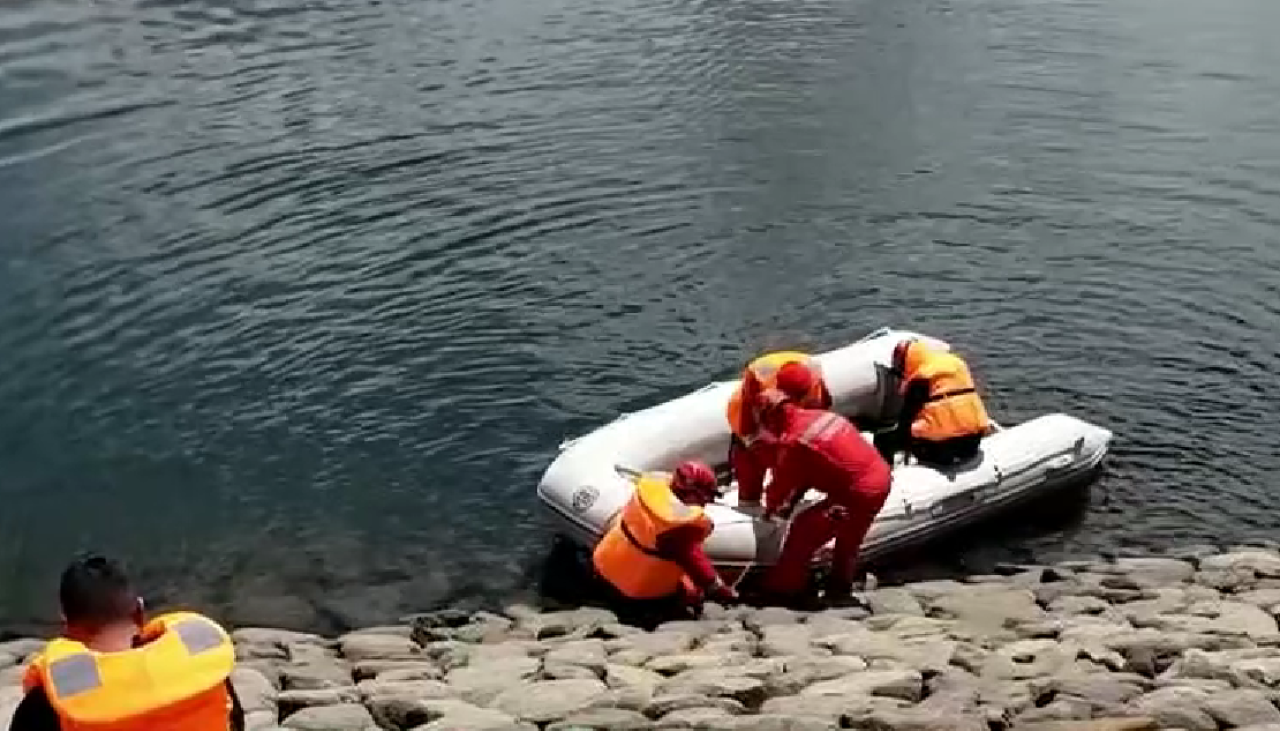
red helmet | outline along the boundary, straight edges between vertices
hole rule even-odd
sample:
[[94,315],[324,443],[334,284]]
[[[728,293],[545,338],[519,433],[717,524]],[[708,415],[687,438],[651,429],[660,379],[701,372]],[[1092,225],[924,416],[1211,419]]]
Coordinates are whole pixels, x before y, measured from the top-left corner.
[[812,368],[800,362],[794,361],[785,364],[777,372],[775,382],[777,388],[787,399],[798,402],[804,401],[816,386],[818,379]]
[[703,462],[692,460],[681,463],[674,472],[671,482],[671,490],[679,497],[693,497],[709,501],[715,498],[718,493],[717,477],[712,469]]

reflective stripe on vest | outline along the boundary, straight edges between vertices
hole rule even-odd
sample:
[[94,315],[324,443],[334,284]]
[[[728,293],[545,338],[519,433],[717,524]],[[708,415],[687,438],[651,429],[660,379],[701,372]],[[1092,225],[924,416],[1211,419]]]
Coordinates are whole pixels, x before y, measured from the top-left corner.
[[70,698],[101,687],[102,682],[95,657],[87,652],[73,655],[57,660],[49,665],[48,674],[55,693],[64,698]]
[[819,443],[827,440],[837,434],[843,425],[843,419],[833,412],[825,412],[811,423],[799,436],[798,441],[806,446],[817,447]]

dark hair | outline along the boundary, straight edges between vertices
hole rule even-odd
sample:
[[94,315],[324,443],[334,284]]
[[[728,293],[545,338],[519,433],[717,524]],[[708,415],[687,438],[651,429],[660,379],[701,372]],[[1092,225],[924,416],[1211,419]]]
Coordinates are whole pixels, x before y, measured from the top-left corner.
[[137,606],[137,596],[123,567],[117,562],[100,555],[88,554],[77,558],[62,572],[59,594],[62,611],[67,622],[85,625],[103,625],[130,619]]

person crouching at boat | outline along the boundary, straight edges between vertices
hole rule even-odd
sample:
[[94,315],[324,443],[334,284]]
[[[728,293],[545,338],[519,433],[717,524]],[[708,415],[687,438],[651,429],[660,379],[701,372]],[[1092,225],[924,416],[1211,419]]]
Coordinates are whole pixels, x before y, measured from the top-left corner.
[[695,461],[686,461],[678,466],[670,478],[646,473],[637,479],[635,492],[593,552],[593,563],[596,573],[611,587],[619,613],[639,617],[662,617],[700,611],[705,596],[725,603],[738,598],[735,590],[723,582],[704,551],[703,544],[714,526],[703,508],[717,497],[718,489],[715,474],[708,465]]
[[762,418],[766,430],[774,437],[777,456],[773,477],[765,494],[765,518],[788,517],[808,487],[824,493],[825,498],[792,518],[778,560],[764,576],[763,589],[771,600],[792,604],[804,601],[809,590],[811,564],[816,553],[834,537],[835,543],[824,599],[842,600],[851,594],[857,557],[863,540],[890,493],[891,469],[851,422],[833,411],[803,407],[803,399],[813,386],[813,373],[799,364],[788,364],[779,370],[776,390],[763,395],[766,401]]
[[989,431],[991,423],[965,361],[952,352],[931,347],[921,341],[909,339],[898,344],[893,353],[892,369],[901,381],[902,405],[896,428],[876,436],[876,446],[886,461],[892,463],[895,453],[903,451],[916,457],[920,462],[940,466],[952,466],[969,461],[977,456],[983,436]]
[[738,507],[760,507],[763,492],[765,472],[774,466],[773,441],[762,437],[759,413],[760,395],[775,387],[778,370],[789,363],[800,363],[809,368],[814,376],[811,390],[800,399],[802,407],[829,408],[832,401],[817,361],[807,354],[794,351],[780,351],[763,355],[750,362],[744,371],[739,385],[731,396],[727,410],[727,417],[732,434],[729,451],[729,462],[738,487]]

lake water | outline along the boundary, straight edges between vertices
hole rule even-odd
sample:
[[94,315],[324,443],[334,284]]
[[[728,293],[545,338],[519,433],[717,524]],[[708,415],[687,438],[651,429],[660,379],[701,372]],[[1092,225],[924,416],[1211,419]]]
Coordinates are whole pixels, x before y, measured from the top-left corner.
[[1002,422],[1062,409],[1115,430],[1115,457],[1082,515],[1065,528],[988,530],[964,555],[1024,561],[1114,549],[1273,537],[1280,526],[1275,375],[1280,292],[1280,5],[1273,0],[538,0],[15,0],[0,15],[0,626],[22,627],[54,616],[55,574],[76,549],[96,547],[127,557],[157,600],[191,602],[236,620],[335,629],[442,602],[511,597],[532,587],[548,543],[532,491],[559,442],[610,418],[730,374],[770,346],[835,347],[887,323],[948,337],[973,363]]

